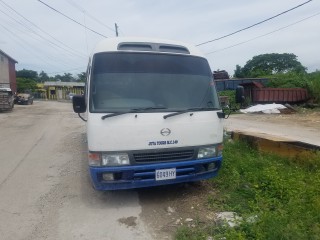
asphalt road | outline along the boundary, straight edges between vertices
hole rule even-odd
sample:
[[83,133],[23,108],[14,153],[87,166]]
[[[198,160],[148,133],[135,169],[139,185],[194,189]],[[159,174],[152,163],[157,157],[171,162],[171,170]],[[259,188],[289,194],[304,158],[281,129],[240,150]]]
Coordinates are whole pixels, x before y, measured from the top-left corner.
[[92,240],[111,239],[151,239],[155,238],[153,233],[146,225],[140,216],[142,210],[137,191],[123,191],[102,193],[92,189],[88,175],[87,168],[85,134],[85,125],[72,111],[71,103],[49,102],[36,102],[32,105],[24,106],[16,105],[13,112],[0,112],[0,239],[11,240],[18,240],[23,239],[27,240],[88,239]]

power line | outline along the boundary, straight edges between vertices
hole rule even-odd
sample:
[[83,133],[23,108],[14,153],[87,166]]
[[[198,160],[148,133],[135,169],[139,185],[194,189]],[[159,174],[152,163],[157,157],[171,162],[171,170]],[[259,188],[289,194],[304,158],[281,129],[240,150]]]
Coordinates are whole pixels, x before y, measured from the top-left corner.
[[[40,47],[36,44],[29,44],[27,43],[25,38],[23,38],[17,34],[17,30],[23,33],[27,33],[31,37],[36,40],[37,40],[38,42],[39,38],[35,38],[40,36],[35,36],[29,33],[33,32],[34,34],[34,31],[28,27],[24,25],[16,19],[12,17],[7,14],[4,15],[8,16],[8,18],[4,20],[10,20],[8,21],[3,21],[5,22],[0,21],[0,27],[4,28],[4,30],[8,32],[12,35],[12,39],[17,43],[15,48],[19,47],[29,55],[27,56],[34,56],[39,59],[40,59],[42,64],[45,63],[45,65],[51,66],[54,65],[58,68],[61,66],[58,66],[57,62],[64,62],[63,64],[66,66],[73,67],[74,65],[69,63],[71,63],[74,61],[62,61],[63,59],[58,60],[56,56],[51,55],[47,54],[45,57],[39,54],[43,52],[43,50],[38,48]],[[30,31],[22,31],[25,29],[20,29],[16,27],[12,21],[13,20],[18,23]],[[0,8],[0,12],[5,13],[1,10]]]
[[221,37],[216,38],[212,40],[207,41],[196,45],[197,46],[199,46],[210,43],[211,42],[219,40],[235,34],[240,32],[246,30],[263,23],[275,18],[289,12],[302,6],[312,1],[313,0],[310,0],[303,3],[285,11],[271,17],[259,22],[244,28],[231,33],[223,36]]
[[279,31],[290,27],[304,21],[314,17],[320,14],[320,12],[319,12],[315,14],[306,18],[300,20],[288,25],[275,30],[262,35],[256,37],[239,43],[233,45],[220,49],[210,52],[206,53],[206,55],[212,54],[218,52],[232,48],[243,44],[254,40],[271,34]]
[[[20,22],[14,18],[13,17],[12,19],[10,15],[4,14],[9,17],[5,20],[9,20],[4,23],[8,26],[10,26],[10,29],[14,29],[15,31],[14,33],[12,32],[3,25],[1,26],[4,28],[13,35],[17,38],[20,38],[21,40],[21,43],[17,45],[26,46],[32,46],[32,47],[37,50],[32,52],[35,52],[40,53],[44,51],[41,48],[39,51],[38,45],[34,44],[35,45],[29,44],[27,44],[26,39],[21,39],[22,38],[16,34],[17,32],[17,30],[23,33],[25,33],[37,41],[39,41],[41,36],[36,34],[32,29],[27,28],[28,31],[26,32],[21,29],[17,28],[14,24],[14,22],[9,22],[10,18],[17,23],[21,24],[24,28],[25,26]],[[47,54],[46,59],[50,59],[55,62],[57,61],[57,59],[53,59],[49,54],[48,56]],[[69,64],[71,62],[66,59],[65,64]],[[47,45],[52,47],[57,50],[56,46],[51,45]],[[0,12],[5,13],[1,10],[0,8]],[[67,58],[68,57],[70,56],[66,54]],[[51,42],[49,41],[47,42],[51,44]]]
[[[27,45],[22,48],[22,49],[29,54],[36,56],[38,55],[38,58],[42,60],[42,62],[46,63],[47,65],[51,65],[53,64],[47,61],[49,59],[44,58],[39,54],[37,53],[40,51],[35,51],[30,48],[31,49],[26,48],[26,46],[29,47],[29,45]],[[18,43],[17,46],[23,46],[25,42],[24,43],[24,39],[21,38],[15,33],[2,24],[0,22],[0,26],[6,30],[8,32],[16,38],[14,38],[12,39]],[[57,61],[54,61],[54,65],[55,63]],[[58,66],[57,64],[56,66]]]
[[53,72],[47,73],[48,75],[51,74],[49,75],[53,74],[57,74],[70,72],[75,71],[82,69],[86,69],[85,65],[84,67],[80,67],[72,69],[70,69],[63,71],[57,72]]
[[52,7],[40,0],[38,0],[39,2],[56,12],[70,20],[79,25],[91,31],[92,32],[105,38],[109,38],[108,37],[88,27],[87,27],[81,23],[75,20],[68,16],[56,9]]
[[111,27],[107,25],[92,15],[87,11],[77,4],[72,0],[67,0],[67,2],[80,11],[86,14],[87,16],[95,21],[105,27],[111,31],[115,32],[115,30]]
[[[17,38],[19,38],[21,41],[22,45],[25,45],[26,43],[26,41],[20,37],[15,33],[11,31],[7,28],[4,25],[0,24],[3,28],[9,32]],[[8,21],[6,24],[7,25],[11,26],[12,29],[16,27],[15,26],[10,24]],[[23,27],[23,24],[14,18],[12,18],[14,21],[22,25]],[[11,18],[11,17],[0,9],[0,12],[4,13],[4,14],[10,18],[7,19]],[[35,37],[36,36],[30,35],[33,39],[38,40],[40,40]],[[31,29],[27,29],[31,31],[33,30]],[[22,32],[24,32],[20,30],[20,29],[18,30]],[[29,32],[25,32],[28,34],[29,34]],[[41,51],[36,51],[39,52]],[[16,29],[18,29],[17,27]]]
[[[73,49],[65,44],[61,41],[57,39],[53,36],[50,34],[46,32],[34,23],[32,22],[28,19],[18,12],[16,10],[6,3],[4,1],[0,0],[1,3],[3,4],[12,11],[14,12],[21,17],[26,21],[28,22],[39,30],[43,33],[49,36],[54,40],[62,45],[68,49],[61,48],[63,47],[56,45],[55,43],[51,43],[66,51],[68,51],[73,54],[81,57],[85,57],[83,54]],[[24,27],[28,28],[31,31],[35,34],[38,35],[32,30],[28,27],[24,25]],[[7,16],[12,18],[12,17],[7,15]],[[19,24],[23,24],[19,22]],[[72,52],[69,51],[70,49]],[[45,40],[47,40],[46,38]]]
[[[59,45],[47,38],[46,38],[39,34],[35,31],[29,26],[15,18],[0,9],[0,13],[1,12],[9,18],[7,19],[12,19],[12,20],[28,30],[30,30],[26,33],[29,35],[33,38],[37,40],[40,40],[35,38],[34,37],[34,36],[30,34],[33,33],[33,34],[41,39],[45,40],[45,41],[50,44],[48,45],[56,49],[62,49],[66,55],[67,56],[68,56],[67,53],[69,53],[69,56],[75,56],[84,58],[84,56],[73,52],[66,48]],[[1,0],[0,1],[0,3],[4,3]]]

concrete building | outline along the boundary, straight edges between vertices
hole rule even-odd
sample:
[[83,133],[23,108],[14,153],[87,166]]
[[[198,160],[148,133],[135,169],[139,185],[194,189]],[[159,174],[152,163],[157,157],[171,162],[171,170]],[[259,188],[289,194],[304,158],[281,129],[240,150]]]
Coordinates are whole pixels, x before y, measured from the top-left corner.
[[50,100],[66,100],[70,99],[70,94],[77,95],[83,94],[85,89],[85,83],[81,82],[61,82],[57,81],[59,82],[44,82],[43,87],[46,91],[46,98]]
[[15,93],[17,90],[16,75],[15,68],[15,64],[18,63],[17,61],[1,50],[0,51],[0,87],[10,87],[13,93]]

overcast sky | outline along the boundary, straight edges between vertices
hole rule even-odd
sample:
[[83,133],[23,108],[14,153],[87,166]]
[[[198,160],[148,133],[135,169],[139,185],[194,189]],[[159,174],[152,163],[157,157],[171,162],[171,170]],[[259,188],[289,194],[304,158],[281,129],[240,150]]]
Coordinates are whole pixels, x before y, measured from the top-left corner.
[[[18,61],[15,69],[20,70],[24,68],[40,72],[42,70],[51,75],[60,74],[67,72],[75,74],[85,71],[87,64],[88,58],[96,43],[103,39],[103,35],[109,37],[115,37],[114,24],[117,23],[119,27],[119,36],[125,36],[161,38],[182,41],[196,45],[231,33],[259,22],[303,3],[308,0],[271,0],[267,1],[247,0],[238,1],[234,0],[219,1],[215,0],[150,0],[41,0],[47,4],[83,25],[99,33],[100,35],[86,29],[49,8],[37,0],[0,0],[0,49]],[[302,64],[307,67],[309,72],[320,68],[320,0],[313,0],[307,4],[269,21],[226,38],[203,45],[198,47],[206,55],[212,70],[227,70],[232,76],[236,65],[244,66],[246,62],[256,55],[267,53],[294,53]]]

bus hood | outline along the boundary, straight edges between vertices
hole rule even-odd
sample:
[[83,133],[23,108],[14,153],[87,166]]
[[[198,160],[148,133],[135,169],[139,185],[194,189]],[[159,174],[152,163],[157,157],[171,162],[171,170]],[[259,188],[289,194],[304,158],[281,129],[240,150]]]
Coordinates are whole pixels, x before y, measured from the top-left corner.
[[200,112],[190,112],[174,116],[164,119],[163,116],[170,113],[130,113],[107,118],[103,120],[100,118],[106,114],[96,113],[88,113],[87,134],[89,151],[121,151],[138,150],[181,147],[196,146],[213,144],[222,142],[223,138],[223,119],[219,119],[217,115],[217,111],[202,111]]

